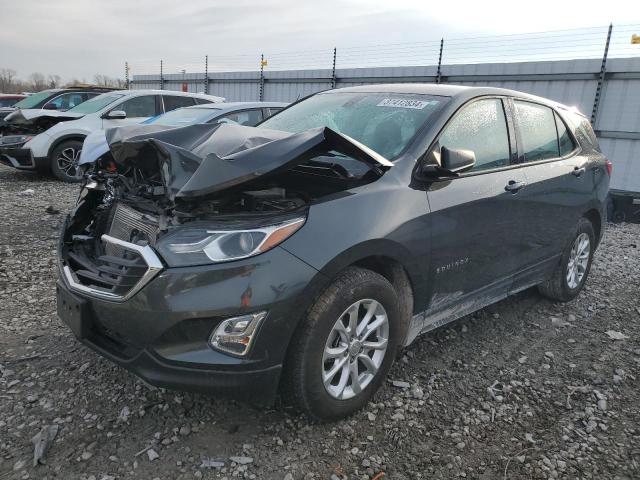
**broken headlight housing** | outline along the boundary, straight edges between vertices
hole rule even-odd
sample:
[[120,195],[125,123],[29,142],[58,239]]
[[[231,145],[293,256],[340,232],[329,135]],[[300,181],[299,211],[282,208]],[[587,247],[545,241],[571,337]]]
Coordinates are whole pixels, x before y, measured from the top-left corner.
[[291,236],[304,224],[305,218],[296,218],[278,224],[248,229],[233,229],[228,230],[188,227],[180,228],[160,239],[156,247],[170,267],[191,266],[224,262],[251,257],[270,250]]

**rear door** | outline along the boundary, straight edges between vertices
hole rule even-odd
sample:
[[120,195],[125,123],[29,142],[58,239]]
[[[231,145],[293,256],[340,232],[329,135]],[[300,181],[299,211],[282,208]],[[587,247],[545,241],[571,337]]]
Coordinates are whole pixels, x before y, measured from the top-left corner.
[[173,95],[162,95],[163,104],[165,113],[176,109],[195,105],[195,101],[193,97]]
[[254,109],[250,109],[238,111],[223,115],[223,116],[215,119],[212,123],[225,123],[225,121],[229,121],[240,125],[247,126],[254,126],[263,120],[263,114],[261,108]]
[[283,107],[266,107],[268,108],[263,108],[263,116],[265,119],[270,117],[281,111]]
[[427,195],[431,211],[432,247],[432,265],[430,276],[432,294],[425,324],[427,330],[491,303],[507,295],[513,276],[518,269],[521,255],[521,234],[522,212],[519,190],[524,186],[524,175],[515,163],[517,159],[514,135],[509,127],[508,105],[504,99],[491,97],[476,100],[460,109],[445,127],[434,147],[435,161],[439,161],[438,154],[441,148],[473,150],[476,157],[476,165],[472,170],[450,180],[434,182],[427,186]]
[[518,137],[518,155],[527,184],[520,194],[525,221],[523,227],[524,264],[513,285],[513,291],[520,290],[543,280],[555,265],[577,224],[578,219],[593,196],[593,180],[587,157],[582,155],[576,141],[562,118],[549,106],[529,101],[513,99],[515,125]]

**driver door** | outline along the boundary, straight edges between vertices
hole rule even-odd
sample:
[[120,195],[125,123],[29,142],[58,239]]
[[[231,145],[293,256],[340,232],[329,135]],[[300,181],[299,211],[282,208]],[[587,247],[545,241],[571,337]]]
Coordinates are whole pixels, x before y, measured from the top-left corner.
[[[126,100],[112,108],[109,111],[103,118],[103,129],[131,124],[140,123],[149,118],[162,113],[162,109],[160,97],[156,95],[140,95]],[[124,111],[127,117],[123,119],[114,119],[108,118],[109,113],[115,111]]]
[[514,137],[506,111],[507,106],[501,97],[475,100],[461,108],[447,124],[431,152],[432,160],[439,162],[440,148],[472,150],[477,161],[472,169],[450,179],[435,181],[427,185],[427,196],[431,211],[432,262],[429,276],[432,293],[424,325],[425,331],[483,307],[507,295],[514,275],[519,267],[521,258],[522,208],[518,189],[512,186],[524,184],[524,174],[515,164],[517,157]]

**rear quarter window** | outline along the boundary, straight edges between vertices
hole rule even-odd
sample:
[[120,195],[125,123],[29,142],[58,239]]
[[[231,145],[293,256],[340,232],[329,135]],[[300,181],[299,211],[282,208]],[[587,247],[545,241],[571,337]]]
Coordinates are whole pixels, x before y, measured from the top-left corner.
[[575,112],[565,112],[565,117],[573,130],[578,141],[585,147],[594,149],[599,151],[600,150],[597,138],[589,121],[583,116]]
[[555,119],[558,132],[560,156],[565,156],[572,152],[575,148],[574,142],[564,122],[557,113],[554,112]]

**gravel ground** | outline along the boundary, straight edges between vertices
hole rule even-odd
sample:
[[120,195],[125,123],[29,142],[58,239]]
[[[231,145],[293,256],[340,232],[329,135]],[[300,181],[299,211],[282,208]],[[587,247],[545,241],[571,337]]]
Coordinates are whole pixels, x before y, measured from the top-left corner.
[[[567,478],[620,479],[640,478],[640,278],[640,225],[610,226],[597,255],[587,286],[576,301],[557,305],[540,297],[534,290],[526,291],[419,339],[402,353],[384,387],[365,411],[336,424],[314,425],[282,408],[259,410],[234,402],[152,388],[78,343],[55,314],[55,240],[64,213],[73,205],[77,188],[0,166],[0,479],[11,478],[108,480],[130,478],[151,479],[238,478],[290,480],[307,479],[409,479],[466,478],[493,479]],[[42,464],[35,467],[33,437],[47,425],[58,432]]]

